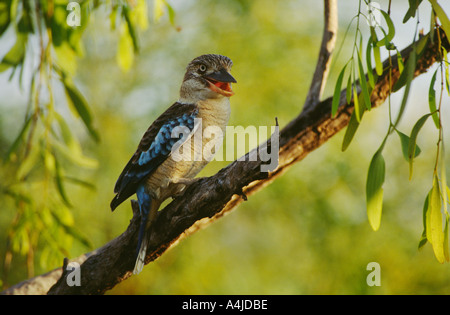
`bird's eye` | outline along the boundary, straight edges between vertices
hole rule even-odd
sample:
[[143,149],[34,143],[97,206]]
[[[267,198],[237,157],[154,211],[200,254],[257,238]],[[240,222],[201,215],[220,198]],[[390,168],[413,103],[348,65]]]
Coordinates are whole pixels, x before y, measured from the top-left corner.
[[205,73],[207,69],[207,67],[203,64],[202,63],[199,67],[199,72],[201,73]]

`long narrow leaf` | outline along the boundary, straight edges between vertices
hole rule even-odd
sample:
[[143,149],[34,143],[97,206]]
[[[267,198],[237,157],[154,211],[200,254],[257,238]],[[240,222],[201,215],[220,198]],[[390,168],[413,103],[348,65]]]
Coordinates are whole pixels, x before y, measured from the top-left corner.
[[125,5],[123,8],[122,13],[128,27],[128,32],[132,40],[134,51],[135,52],[137,53],[139,51],[140,47],[138,38],[136,28],[130,16],[130,12],[129,7]]
[[24,59],[25,55],[27,39],[28,38],[26,34],[20,33],[18,32],[17,38],[15,43],[13,46],[3,58],[0,63],[0,72],[3,72],[11,67],[15,67],[22,63]]
[[359,123],[354,110],[351,116],[350,120],[345,133],[342,145],[342,151],[344,151],[347,149],[351,142],[359,126]]
[[407,102],[409,95],[410,89],[414,76],[414,74],[416,66],[416,54],[414,46],[413,45],[413,49],[412,52],[411,52],[406,64],[406,68],[400,76],[399,80],[396,83],[393,88],[394,91],[396,91],[396,87],[399,88],[398,86],[399,82],[402,78],[404,76],[406,86],[405,89],[400,108],[399,112],[394,125],[397,126],[398,123],[403,115],[403,113],[406,107]]
[[397,62],[400,75],[402,74],[404,69],[404,65],[402,57],[400,51],[397,50]]
[[371,57],[372,47],[372,41],[373,43],[372,36],[371,36],[368,41],[367,43],[366,52],[366,56],[367,72],[368,80],[369,84],[372,89],[375,85],[376,78],[375,78],[373,70]]
[[67,80],[63,80],[64,87],[66,92],[67,98],[69,102],[80,116],[91,136],[94,140],[99,141],[99,137],[97,132],[94,128],[92,124],[92,117],[90,112],[89,107],[86,101],[80,92]]
[[23,141],[25,133],[27,132],[28,128],[29,127],[32,120],[32,116],[30,116],[25,122],[19,134],[10,147],[7,152],[6,155],[5,161],[9,161],[12,155],[18,148],[21,142]]
[[444,62],[447,66],[444,67],[445,73],[445,84],[447,92],[450,96],[450,79],[449,68],[448,63],[449,65],[448,59],[448,55],[447,50],[443,47],[442,47]]
[[366,193],[367,213],[370,225],[374,231],[378,230],[380,226],[382,210],[383,196],[383,190],[382,186],[384,182],[385,178],[385,163],[384,159],[382,155],[382,149],[380,148],[375,154],[372,159],[369,167],[366,185]]
[[450,38],[450,21],[445,12],[442,8],[438,3],[437,0],[429,0],[429,1],[432,5],[434,11],[439,19],[441,23],[441,26],[444,31],[446,34],[447,38]]
[[360,123],[362,116],[362,107],[359,101],[358,95],[356,91],[357,91],[356,86],[354,86],[353,89],[353,94],[354,110],[355,116],[358,122],[359,123]]
[[429,88],[428,97],[430,113],[432,113],[432,117],[435,125],[437,129],[440,129],[440,125],[436,104],[436,99],[434,85],[435,85],[436,77],[438,69],[437,68],[432,77]]
[[67,233],[73,237],[77,240],[82,244],[88,248],[92,248],[93,246],[92,242],[86,237],[79,232],[76,228],[65,223],[61,219],[53,210],[51,213],[53,217],[56,221],[64,230]]
[[441,179],[441,192],[443,204],[443,209],[445,214],[448,215],[448,205],[447,207],[448,197],[446,191],[447,184],[446,173],[445,152],[445,147],[444,143],[442,143],[440,149],[440,157],[439,159],[440,163]]
[[445,262],[444,245],[444,233],[442,228],[442,224],[441,201],[441,196],[438,179],[437,175],[434,175],[433,186],[429,202],[430,220],[430,228],[431,242],[436,259],[441,263]]
[[443,247],[445,260],[448,262],[450,261],[449,244],[449,216],[447,215],[445,220],[444,237],[444,242]]
[[[427,195],[424,202],[423,209],[423,232],[421,238],[419,242],[419,249],[427,243],[428,238],[427,234],[429,234],[429,226],[428,228],[429,222],[429,212],[428,214],[429,206],[429,202],[431,194],[431,190],[430,190]],[[429,238],[431,239],[431,235]]]
[[55,177],[55,181],[58,192],[62,200],[68,207],[72,207],[71,203],[69,200],[64,186],[62,172],[57,158],[56,155],[53,155],[54,159],[54,168],[55,172],[54,173]]
[[405,65],[405,69],[401,74],[399,78],[395,84],[394,85],[392,89],[394,93],[404,86],[409,82],[412,80],[414,74],[416,63],[416,56],[415,49],[412,50]]
[[369,110],[371,109],[370,95],[369,90],[367,84],[366,78],[360,54],[358,54],[358,70],[359,74],[360,84],[365,105],[365,108]]
[[351,65],[350,72],[347,83],[346,92],[346,99],[348,105],[351,101],[352,95],[352,74],[351,76],[352,70],[352,63]]
[[[376,45],[379,47],[384,46],[388,46],[390,42],[391,42],[395,35],[395,27],[393,22],[391,18],[385,11],[381,10],[380,11],[384,18],[387,24],[388,28],[388,32],[385,36],[385,37],[379,40]],[[383,30],[382,30],[383,32],[385,31]]]
[[415,156],[416,148],[417,137],[419,132],[425,123],[428,118],[431,114],[430,113],[421,117],[416,123],[413,128],[411,132],[409,144],[408,149],[409,169],[410,171],[410,179],[412,178],[413,170],[413,161]]
[[376,72],[378,76],[382,75],[383,71],[383,66],[381,60],[380,51],[380,47],[376,45],[376,44],[378,40],[375,31],[373,31],[372,33],[371,31],[371,36],[373,39],[372,43],[371,43],[373,48],[375,65],[376,69]]
[[347,65],[345,65],[343,69],[341,71],[336,82],[335,88],[333,96],[332,105],[332,114],[333,118],[336,114],[339,106],[339,104],[341,92],[342,83],[345,72]]

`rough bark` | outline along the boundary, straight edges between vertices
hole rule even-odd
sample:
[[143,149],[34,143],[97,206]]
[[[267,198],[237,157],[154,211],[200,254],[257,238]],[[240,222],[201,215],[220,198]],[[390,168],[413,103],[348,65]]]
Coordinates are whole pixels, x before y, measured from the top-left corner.
[[[235,161],[211,177],[203,178],[188,188],[184,195],[173,201],[158,213],[151,232],[146,263],[153,261],[179,241],[228,213],[249,196],[267,185],[287,170],[290,166],[306,157],[310,152],[316,149],[346,126],[349,122],[354,106],[352,102],[347,104],[345,98],[345,91],[342,91],[340,106],[336,116],[331,118],[331,98],[317,103],[304,110],[280,131],[279,166],[272,172],[266,173],[260,172],[262,161]],[[72,260],[81,264],[81,286],[68,286],[66,280],[68,273],[59,268],[37,277],[22,282],[6,290],[2,294],[46,294],[85,294],[102,294],[123,280],[131,276],[134,265],[134,253],[136,246],[139,221],[138,216],[134,215],[126,231],[99,249]],[[392,56],[392,79],[389,83],[389,61],[384,61],[384,73],[379,77],[371,95],[372,109],[383,104],[399,76],[396,56]],[[434,42],[428,42],[417,62],[415,77],[423,73],[440,57],[436,35]],[[412,50],[412,45],[400,52],[405,62]],[[442,45],[449,51],[450,45],[441,30]],[[136,204],[132,202],[135,214],[137,213]]]
[[337,0],[324,0],[324,26],[323,35],[317,62],[316,67],[310,87],[308,92],[303,110],[307,110],[319,102],[321,98],[327,79],[329,72],[331,61],[332,53],[335,47],[338,28],[338,11]]

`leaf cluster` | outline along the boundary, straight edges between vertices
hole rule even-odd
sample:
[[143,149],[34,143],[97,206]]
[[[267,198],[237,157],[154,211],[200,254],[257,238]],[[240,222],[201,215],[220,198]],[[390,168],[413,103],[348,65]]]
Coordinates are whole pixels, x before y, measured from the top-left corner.
[[[40,241],[47,244],[39,259],[41,266],[54,265],[59,262],[62,254],[67,256],[73,240],[87,247],[91,247],[89,240],[74,227],[71,209],[73,205],[66,185],[76,185],[90,189],[96,188],[82,177],[97,167],[98,162],[87,155],[80,141],[80,134],[74,131],[73,124],[80,123],[91,140],[97,143],[102,139],[94,118],[93,109],[77,85],[75,80],[78,60],[84,56],[83,34],[99,8],[109,11],[111,31],[120,30],[117,53],[117,64],[124,72],[132,66],[135,54],[139,52],[138,31],[148,28],[147,4],[146,0],[126,1],[97,1],[89,0],[77,1],[53,0],[5,0],[0,3],[0,40],[4,41],[13,38],[14,42],[4,56],[0,57],[0,73],[10,71],[10,80],[17,76],[19,84],[28,94],[29,99],[25,116],[16,137],[2,158],[4,168],[8,174],[0,185],[0,194],[12,199],[18,210],[13,223],[8,232],[7,257],[18,254],[27,256],[28,269],[32,275],[35,251]],[[167,7],[170,20],[174,24],[174,11],[165,0],[159,0],[154,3],[155,21],[159,20]],[[65,95],[66,103],[55,103],[56,95]],[[10,267],[8,262],[5,271]]]
[[[448,246],[448,229],[449,215],[447,210],[448,196],[448,188],[445,176],[445,165],[443,161],[444,144],[443,139],[443,127],[441,119],[441,103],[445,85],[449,96],[449,65],[447,59],[447,52],[440,42],[438,43],[441,54],[441,61],[430,82],[428,97],[428,113],[419,118],[408,135],[398,129],[399,122],[405,113],[418,58],[422,55],[424,47],[431,41],[435,40],[432,31],[427,36],[419,36],[417,26],[413,38],[413,51],[407,56],[401,56],[394,43],[395,33],[395,26],[389,14],[390,8],[386,10],[375,8],[383,18],[384,23],[378,24],[362,13],[361,8],[363,1],[359,1],[359,9],[357,14],[354,18],[357,22],[352,55],[340,72],[335,85],[332,107],[332,116],[336,115],[339,108],[343,83],[347,81],[346,94],[347,103],[353,102],[354,110],[343,140],[342,150],[346,150],[350,144],[362,120],[364,113],[371,110],[371,93],[378,77],[387,72],[392,92],[396,92],[403,88],[404,92],[396,118],[392,118],[391,101],[389,95],[389,126],[385,137],[373,156],[369,165],[366,184],[366,203],[368,220],[373,230],[378,230],[381,222],[383,203],[383,185],[385,181],[386,162],[383,156],[383,150],[388,139],[394,132],[399,136],[402,154],[409,166],[409,179],[412,179],[414,159],[422,152],[417,143],[421,130],[430,116],[438,131],[437,151],[434,171],[432,188],[426,198],[423,210],[424,228],[419,247],[423,246],[427,241],[431,243],[436,257],[439,262],[449,261]],[[448,16],[436,0],[429,0],[432,6],[430,24],[436,32],[445,32],[448,38],[450,34],[450,24]],[[404,16],[403,23],[415,17],[418,25],[421,0],[410,0],[408,10]],[[365,54],[363,54],[363,35],[360,29],[360,17],[368,21],[370,26],[370,35],[367,41]],[[392,76],[392,53],[397,56],[398,67],[401,74],[394,84]],[[384,69],[380,59],[380,49],[385,49],[389,56],[389,67]],[[436,81],[439,70],[441,75],[441,89],[438,103],[435,88]],[[367,66],[367,75],[364,75],[364,66]],[[370,7],[371,1],[364,1]],[[373,69],[372,59],[376,65]]]

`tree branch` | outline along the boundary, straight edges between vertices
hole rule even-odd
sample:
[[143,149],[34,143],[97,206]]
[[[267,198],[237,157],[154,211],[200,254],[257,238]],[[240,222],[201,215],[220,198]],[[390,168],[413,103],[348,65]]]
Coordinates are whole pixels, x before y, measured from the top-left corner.
[[[175,200],[158,213],[151,231],[146,262],[150,263],[179,241],[228,213],[241,203],[244,195],[249,196],[269,184],[295,163],[301,160],[346,126],[354,109],[354,103],[346,104],[344,89],[341,94],[340,106],[335,118],[330,117],[332,97],[315,104],[306,104],[308,108],[281,130],[280,134],[279,165],[273,172],[265,173],[261,172],[262,161],[235,161],[211,177],[203,178],[188,188],[183,196]],[[65,278],[68,274],[59,268],[37,277],[22,282],[6,290],[1,294],[46,294],[85,294],[102,294],[124,280],[131,276],[134,265],[134,256],[139,226],[138,216],[134,215],[126,231],[99,249],[72,260],[81,264],[81,286],[68,286]],[[372,107],[377,107],[383,103],[391,91],[388,78],[389,64],[386,59],[383,74],[379,77],[371,95]],[[436,35],[434,43],[428,42],[417,62],[415,77],[425,72],[440,56]],[[392,58],[392,86],[400,76],[397,64],[397,58],[394,54]],[[402,59],[407,59],[412,50],[412,45],[401,51]],[[449,51],[450,45],[443,32],[439,32],[442,38],[442,45]],[[138,212],[136,203],[132,202],[134,213]],[[249,156],[255,153],[256,148],[245,156]]]
[[338,13],[337,0],[324,0],[324,27],[322,41],[317,62],[316,67],[310,87],[303,109],[303,110],[307,110],[319,102],[326,84],[331,62],[331,56],[335,46],[338,28]]

